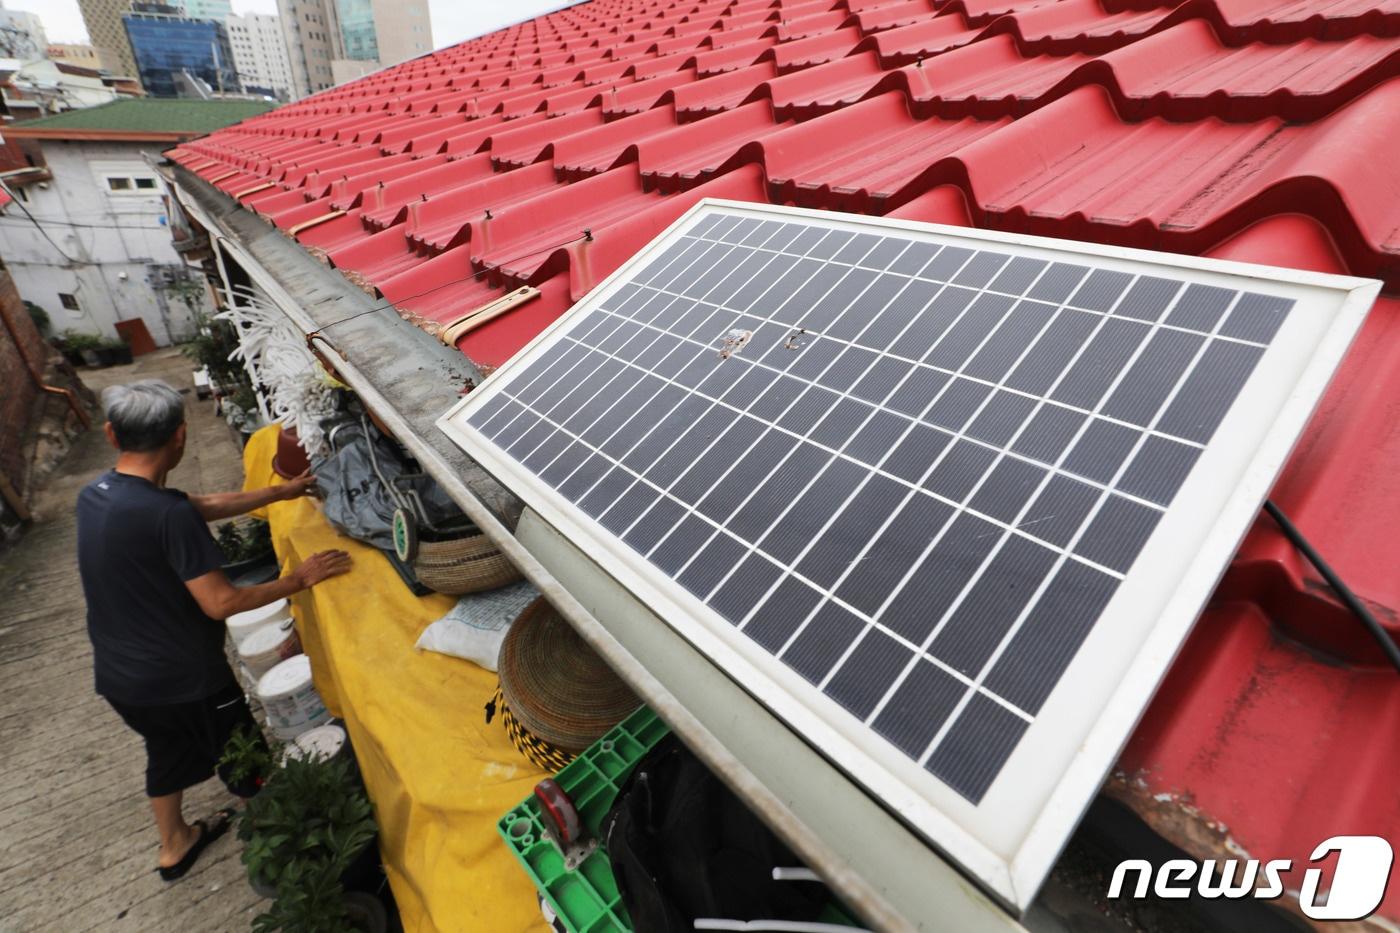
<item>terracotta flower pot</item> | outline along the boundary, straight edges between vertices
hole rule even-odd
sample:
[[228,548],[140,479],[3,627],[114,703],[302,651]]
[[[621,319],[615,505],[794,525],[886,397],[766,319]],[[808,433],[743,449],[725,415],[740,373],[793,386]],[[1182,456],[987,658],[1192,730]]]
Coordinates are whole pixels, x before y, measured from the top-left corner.
[[283,427],[279,429],[277,451],[272,464],[274,471],[280,476],[287,479],[294,478],[307,470],[310,464],[307,454],[300,444],[296,432]]

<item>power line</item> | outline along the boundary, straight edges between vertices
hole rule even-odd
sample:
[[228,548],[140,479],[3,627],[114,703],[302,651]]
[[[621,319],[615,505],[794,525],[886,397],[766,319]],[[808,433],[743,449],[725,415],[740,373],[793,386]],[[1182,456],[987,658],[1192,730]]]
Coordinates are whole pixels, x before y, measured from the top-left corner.
[[[37,224],[45,223],[56,226],[62,226],[83,229],[152,230],[166,229],[165,225],[158,224],[154,225],[97,224],[44,218],[35,218],[31,218]],[[7,224],[11,226],[27,226],[23,224]],[[0,221],[0,226],[7,225]]]
[[11,197],[11,202],[19,207],[49,244],[69,263],[78,264],[80,260],[73,258],[51,238],[40,222],[30,213],[22,200],[14,195],[7,184],[0,182],[0,188]]

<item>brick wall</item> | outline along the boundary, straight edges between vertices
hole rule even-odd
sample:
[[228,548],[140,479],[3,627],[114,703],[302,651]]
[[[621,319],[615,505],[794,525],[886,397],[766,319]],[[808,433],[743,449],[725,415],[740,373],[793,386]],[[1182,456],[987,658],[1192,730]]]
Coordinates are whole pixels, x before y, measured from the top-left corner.
[[49,350],[31,319],[8,271],[0,260],[0,360],[0,471],[22,495],[26,493],[25,445],[22,441],[35,407],[38,392],[25,359],[43,371]]

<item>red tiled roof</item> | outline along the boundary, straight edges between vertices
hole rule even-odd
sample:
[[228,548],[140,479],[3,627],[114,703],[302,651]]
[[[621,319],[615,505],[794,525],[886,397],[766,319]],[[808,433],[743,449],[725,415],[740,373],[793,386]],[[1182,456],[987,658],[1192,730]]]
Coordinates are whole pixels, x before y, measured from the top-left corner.
[[[697,199],[707,195],[866,212],[1373,276],[1400,290],[1400,177],[1393,168],[1400,127],[1400,0],[1115,0],[593,0],[394,67],[173,149],[170,157],[236,198],[420,326],[455,318],[521,284],[538,285],[544,295],[466,335],[458,348],[486,369],[499,365]],[[1255,528],[1121,763],[1141,813],[1161,794],[1195,801],[1159,826],[1180,841],[1183,812],[1256,857],[1305,859],[1324,836],[1346,832],[1400,837],[1400,797],[1389,787],[1400,766],[1400,744],[1390,739],[1400,707],[1400,684],[1362,632],[1265,519]],[[1400,308],[1381,299],[1273,495],[1395,633],[1400,590],[1392,543],[1400,522]],[[1400,919],[1400,882],[1393,880],[1383,914]]]

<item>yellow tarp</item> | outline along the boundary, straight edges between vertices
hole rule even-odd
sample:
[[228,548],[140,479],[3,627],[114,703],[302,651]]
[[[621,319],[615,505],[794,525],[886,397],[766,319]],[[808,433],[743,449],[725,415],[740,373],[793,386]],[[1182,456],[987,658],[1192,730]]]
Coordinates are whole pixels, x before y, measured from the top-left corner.
[[[294,597],[295,617],[316,685],[329,709],[346,723],[380,827],[380,849],[407,933],[545,930],[532,885],[494,829],[497,819],[527,796],[543,776],[511,746],[499,721],[486,725],[483,708],[496,686],[496,675],[471,663],[413,648],[422,629],[449,610],[455,599],[435,594],[420,598],[411,594],[385,557],[374,549],[336,533],[310,498],[272,504],[266,509],[277,554],[288,569],[316,551],[339,547],[355,559],[352,571]],[[254,434],[244,451],[245,489],[261,488],[281,481],[271,469],[278,428],[271,426]]]

